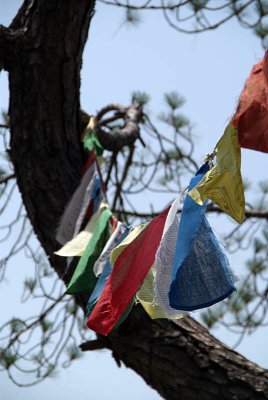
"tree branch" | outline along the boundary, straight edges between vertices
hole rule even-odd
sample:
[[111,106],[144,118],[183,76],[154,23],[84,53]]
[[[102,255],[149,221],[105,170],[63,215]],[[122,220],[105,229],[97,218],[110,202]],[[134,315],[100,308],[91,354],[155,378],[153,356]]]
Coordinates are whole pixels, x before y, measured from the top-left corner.
[[0,184],[6,183],[10,180],[15,178],[15,173],[13,173],[11,174],[6,176],[2,178],[0,178]]
[[131,368],[141,375],[146,382],[160,393],[165,399],[174,400],[201,400],[245,399],[252,400],[268,399],[268,372],[227,347],[209,333],[206,329],[193,319],[188,317],[177,321],[176,323],[161,319],[152,320],[141,310],[140,306],[135,306],[132,311],[130,317],[116,330],[107,337],[99,337],[113,352],[115,358],[124,362],[126,366]]
[[[131,104],[127,109],[119,105],[109,105],[100,111],[97,115],[95,119],[95,127],[94,127],[96,134],[102,145],[106,149],[112,151],[118,151],[125,146],[129,146],[134,143],[136,139],[140,137],[140,130],[139,125],[142,121],[143,115],[142,106],[139,104]],[[102,127],[103,124],[102,119],[106,113],[111,111],[116,111],[115,117],[104,120],[107,123],[111,122],[120,117],[124,119],[124,126],[121,128],[117,127],[113,129],[108,130],[104,130]]]
[[[131,217],[144,218],[144,219],[153,218],[158,215],[161,211],[152,213],[148,212],[149,213],[143,212],[136,212],[128,210],[123,211],[115,209],[114,212],[120,214],[118,213],[124,214]],[[245,219],[253,218],[262,219],[267,219],[268,221],[268,211],[256,210],[247,210],[245,213]],[[207,206],[207,211],[210,212],[222,214],[226,214],[223,210],[216,206],[212,204],[211,204]],[[182,213],[182,209],[178,209],[178,213]]]
[[88,341],[83,343],[79,346],[82,351],[91,351],[100,350],[106,348],[106,346],[100,340],[96,339],[97,340]]

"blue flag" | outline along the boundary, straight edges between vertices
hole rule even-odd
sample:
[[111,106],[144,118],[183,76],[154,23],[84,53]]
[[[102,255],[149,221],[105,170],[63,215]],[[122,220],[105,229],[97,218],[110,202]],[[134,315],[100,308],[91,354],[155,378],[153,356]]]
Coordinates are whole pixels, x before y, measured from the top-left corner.
[[[174,263],[172,281],[169,293],[169,299],[171,307],[179,310],[190,311],[210,306],[222,300],[231,294],[235,290],[234,278],[230,270],[228,261],[205,216],[207,201],[202,205],[197,204],[189,195],[186,195],[181,217],[178,234],[174,259]],[[208,162],[201,167],[197,173],[192,179],[189,186],[189,191],[197,185],[209,169]]]

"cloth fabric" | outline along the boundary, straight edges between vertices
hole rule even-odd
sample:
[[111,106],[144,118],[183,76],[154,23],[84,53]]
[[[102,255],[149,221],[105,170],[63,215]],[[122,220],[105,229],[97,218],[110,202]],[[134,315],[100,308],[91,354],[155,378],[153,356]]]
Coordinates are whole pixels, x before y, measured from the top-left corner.
[[113,249],[110,255],[110,258],[112,266],[114,265],[117,259],[125,248],[144,230],[147,225],[148,224],[142,224],[137,227],[132,228],[129,233],[123,241],[117,246]]
[[239,223],[243,222],[245,214],[245,202],[243,184],[240,170],[241,166],[241,151],[238,143],[237,130],[233,126],[229,125],[226,129],[222,137],[216,146],[214,152],[216,155],[216,165],[209,170],[197,186],[188,193],[200,206],[204,203],[207,198],[211,200],[216,204],[236,221]]
[[234,278],[229,267],[228,261],[205,216],[203,216],[200,228],[194,239],[190,252],[186,259],[180,265],[177,272],[176,278],[172,283],[169,296],[170,298],[170,305],[181,310],[190,311],[208,307],[228,297],[232,292],[236,290],[234,282]]
[[87,131],[85,136],[83,140],[83,145],[86,152],[89,153],[93,150],[97,156],[101,156],[103,154],[104,150],[104,149],[99,141],[92,128],[90,124],[91,124],[91,121],[90,121],[86,129]]
[[175,319],[182,318],[186,313],[182,311],[180,313],[177,309],[173,309],[169,304],[169,291],[172,278],[174,258],[178,233],[179,221],[177,215],[178,210],[181,203],[181,196],[179,195],[172,204],[167,217],[161,241],[155,257],[155,276],[154,281],[155,303],[160,305],[163,314],[166,318]]
[[92,238],[96,224],[104,210],[109,208],[108,204],[104,201],[100,203],[99,208],[89,221],[83,230],[76,236],[70,241],[65,244],[62,248],[55,252],[56,255],[65,257],[82,256],[89,242]]
[[106,335],[110,332],[118,321],[140,287],[149,270],[153,264],[155,258],[155,254],[161,238],[166,218],[168,213],[168,208],[166,210],[153,219],[128,246],[126,246],[116,260],[114,267],[105,287],[94,309],[87,322],[88,327],[98,333]]
[[155,280],[156,268],[154,264],[150,269],[141,286],[139,290],[136,295],[136,299],[140,302],[146,312],[152,319],[165,318],[174,319],[178,319],[184,316],[184,313],[180,313],[175,309],[173,315],[170,315],[165,312],[157,300],[154,289],[155,284]]
[[[198,204],[187,194],[184,204],[181,216],[176,246],[172,279],[169,294],[169,301],[171,307],[181,310],[189,311],[207,307],[227,297],[235,290],[234,279],[229,267],[228,261],[212,230],[205,216],[206,202],[201,205]],[[208,167],[206,163],[191,181],[189,187],[189,192],[202,181],[203,177],[207,172]]]
[[238,129],[239,146],[263,152],[268,152],[268,52],[266,52],[264,58],[254,66],[246,82],[240,97],[238,106],[234,116],[232,119],[231,124]]
[[77,189],[75,191],[63,214],[58,228],[56,234],[56,239],[61,245],[69,241],[73,238],[76,227],[77,222],[85,201],[90,190],[92,186],[92,181],[95,171],[95,165],[92,159],[90,164],[88,165],[86,170]]
[[93,268],[94,264],[99,257],[102,251],[110,236],[110,231],[111,229],[109,220],[112,214],[110,209],[106,208],[103,211],[97,221],[91,238],[87,245],[83,255],[80,259],[72,277],[69,283],[66,293],[71,294],[76,294],[85,292],[91,294],[96,284],[97,280],[93,272]]
[[95,263],[93,269],[95,276],[98,276],[102,274],[105,265],[107,260],[110,259],[110,254],[113,249],[120,243],[118,240],[120,238],[125,238],[127,235],[123,235],[125,231],[128,235],[129,230],[122,222],[118,222],[115,230],[112,234],[105,246],[99,258]]
[[102,189],[101,180],[99,174],[97,174],[94,181],[94,184],[91,196],[91,198],[93,202],[93,214],[97,211],[101,200],[103,196]]
[[155,300],[154,291],[154,282],[155,270],[155,266],[153,265],[150,269],[141,286],[139,290],[136,294],[136,298],[141,304],[144,309],[149,316],[153,319],[161,318],[165,318],[166,316],[160,306]]
[[74,231],[73,236],[74,238],[79,233],[87,212],[90,202],[92,198],[95,199],[96,195],[96,188],[95,190],[96,185],[96,181],[98,178],[98,174],[96,170],[95,171],[91,180],[85,192],[83,201],[79,215],[76,222]]
[[[101,274],[91,295],[89,298],[87,305],[86,312],[86,317],[88,318],[96,304],[98,300],[111,273],[112,269],[111,261],[109,256],[105,259],[105,264],[103,268]],[[124,231],[120,229],[119,229],[113,242],[114,246],[116,246],[120,244],[127,236],[129,232],[129,228],[127,226]],[[96,265],[98,261],[94,264]]]

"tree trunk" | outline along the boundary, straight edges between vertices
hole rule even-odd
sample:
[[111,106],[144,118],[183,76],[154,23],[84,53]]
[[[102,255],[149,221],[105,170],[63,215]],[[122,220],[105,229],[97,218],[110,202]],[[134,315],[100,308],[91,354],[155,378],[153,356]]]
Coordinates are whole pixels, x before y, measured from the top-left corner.
[[[18,183],[27,212],[39,240],[50,258],[51,264],[61,277],[65,264],[52,254],[55,249],[55,230],[64,208],[79,181],[84,161],[80,138],[79,99],[81,59],[94,6],[94,0],[26,0],[9,28],[0,27],[0,65],[9,72],[10,101],[9,109],[11,132],[11,155]],[[191,318],[181,320],[177,324],[163,320],[151,321],[137,305],[123,325],[106,338],[99,337],[100,344],[112,350],[117,362],[122,361],[139,374],[166,399],[201,400],[220,399],[268,399],[268,373],[264,370],[223,345]],[[85,305],[85,298],[79,301]]]

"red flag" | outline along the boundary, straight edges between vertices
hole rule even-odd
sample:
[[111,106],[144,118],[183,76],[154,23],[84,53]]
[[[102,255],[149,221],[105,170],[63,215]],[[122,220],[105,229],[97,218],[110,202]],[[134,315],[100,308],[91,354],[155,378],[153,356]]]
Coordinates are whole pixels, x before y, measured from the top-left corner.
[[118,321],[140,287],[148,272],[154,262],[156,252],[160,242],[165,222],[169,209],[168,208],[151,221],[149,225],[122,251],[115,263],[113,270],[95,307],[87,322],[87,326],[91,329],[100,334],[107,335],[112,329]]
[[264,152],[268,152],[268,54],[267,51],[264,57],[258,64],[255,64],[246,82],[243,90],[240,96],[239,103],[235,114],[231,122],[231,124],[237,128],[238,132],[239,143],[241,147],[247,148]]

